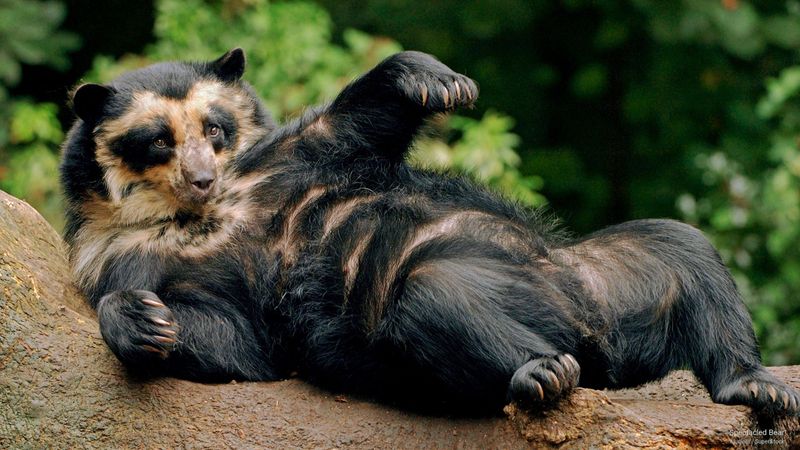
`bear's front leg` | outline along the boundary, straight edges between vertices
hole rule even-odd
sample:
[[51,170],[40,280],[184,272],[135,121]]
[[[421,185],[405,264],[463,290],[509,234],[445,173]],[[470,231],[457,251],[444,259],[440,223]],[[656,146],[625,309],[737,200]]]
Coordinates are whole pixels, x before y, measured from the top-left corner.
[[436,113],[451,111],[459,107],[471,107],[479,95],[476,83],[468,77],[457,73],[431,56],[421,52],[407,51],[389,57],[373,69],[346,87],[328,108],[312,121],[308,129],[325,143],[325,139],[334,139],[334,146],[323,146],[329,149],[336,148],[338,153],[344,152],[352,155],[369,157],[379,155],[395,160],[400,160],[409,148],[411,142],[426,118]]
[[105,295],[99,302],[97,308],[101,334],[112,351],[129,370],[137,374],[148,376],[168,375],[201,381],[223,382],[233,379],[250,380],[273,380],[279,377],[270,358],[271,351],[267,344],[258,338],[249,319],[235,306],[203,290],[195,288],[171,286],[164,289],[161,295],[145,290],[121,290]]
[[111,292],[99,301],[97,308],[101,334],[113,353],[125,364],[130,367],[152,364],[167,358],[177,342],[179,329],[171,310],[153,292],[141,290]]
[[385,79],[387,85],[392,86],[396,89],[400,97],[410,101],[421,108],[424,112],[431,113],[450,111],[460,107],[471,107],[478,96],[478,89],[476,83],[468,77],[457,73],[430,55],[414,51],[406,51],[395,55],[387,59],[370,72],[365,78],[371,78],[371,82],[380,84]]

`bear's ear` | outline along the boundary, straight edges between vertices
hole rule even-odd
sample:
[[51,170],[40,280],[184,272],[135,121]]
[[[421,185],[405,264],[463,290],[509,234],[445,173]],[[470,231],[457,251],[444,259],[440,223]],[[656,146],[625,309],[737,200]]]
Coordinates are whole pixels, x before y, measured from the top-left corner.
[[72,108],[76,115],[85,122],[90,123],[96,123],[101,116],[105,105],[109,99],[116,91],[113,87],[90,83],[79,86],[73,95],[72,104]]
[[243,75],[245,67],[245,58],[244,51],[240,48],[236,48],[229,51],[216,60],[211,63],[211,67],[215,75],[222,81],[227,82],[231,82],[239,80]]

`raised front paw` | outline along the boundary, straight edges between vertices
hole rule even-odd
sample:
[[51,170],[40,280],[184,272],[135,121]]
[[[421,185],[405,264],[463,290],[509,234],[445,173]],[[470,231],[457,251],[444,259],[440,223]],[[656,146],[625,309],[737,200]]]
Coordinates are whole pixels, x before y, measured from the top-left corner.
[[177,342],[179,330],[171,311],[153,292],[140,290],[132,291],[117,291],[102,297],[97,308],[101,334],[110,348],[124,364],[134,364],[154,359],[166,359]]
[[515,372],[509,385],[509,394],[512,400],[519,402],[524,406],[548,405],[554,402],[568,394],[577,386],[580,374],[580,367],[576,359],[571,354],[561,354],[554,357],[543,357],[532,360],[521,367]]
[[471,107],[474,103],[478,96],[478,88],[475,82],[466,76],[457,73],[430,55],[414,51],[405,51],[392,56],[383,63],[388,73],[396,77],[397,86],[406,97],[416,104],[431,112],[440,112],[449,111],[459,107]]
[[764,370],[759,370],[753,373],[739,377],[725,384],[712,395],[714,402],[733,405],[738,404],[750,406],[756,413],[772,416],[800,416],[800,393]]

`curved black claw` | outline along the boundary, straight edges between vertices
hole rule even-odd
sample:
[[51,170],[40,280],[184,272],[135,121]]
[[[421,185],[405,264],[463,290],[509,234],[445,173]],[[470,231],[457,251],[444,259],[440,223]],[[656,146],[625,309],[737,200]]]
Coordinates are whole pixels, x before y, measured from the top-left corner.
[[475,82],[471,79],[454,71],[430,55],[424,53],[412,51],[406,51],[394,55],[383,63],[390,70],[395,73],[397,86],[403,95],[419,106],[430,112],[441,112],[450,111],[460,107],[471,107],[474,103],[478,96],[478,88]]
[[723,385],[712,395],[714,402],[732,405],[746,405],[752,407],[756,413],[771,416],[800,416],[800,393],[776,378],[768,372],[762,369],[746,375],[741,376]]
[[514,374],[509,386],[509,398],[527,407],[549,405],[569,394],[578,384],[580,373],[580,367],[576,359],[572,355],[564,353],[553,357],[542,357],[530,361],[518,369]]
[[134,363],[155,358],[166,359],[177,343],[179,329],[171,311],[153,292],[140,290],[118,291],[107,295],[100,300],[97,308],[101,334],[108,345],[121,361],[128,363]]

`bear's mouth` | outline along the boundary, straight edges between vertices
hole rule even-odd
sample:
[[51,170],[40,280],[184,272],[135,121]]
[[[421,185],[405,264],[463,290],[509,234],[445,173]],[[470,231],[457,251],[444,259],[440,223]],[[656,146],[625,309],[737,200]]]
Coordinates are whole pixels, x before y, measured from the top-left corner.
[[218,174],[215,157],[213,150],[210,146],[205,146],[208,148],[191,148],[182,162],[180,166],[181,180],[179,193],[182,200],[190,205],[196,206],[205,204],[217,194],[219,185]]
[[182,210],[198,212],[207,204],[217,197],[219,189],[216,182],[205,189],[187,182],[177,190],[176,195],[177,198]]

